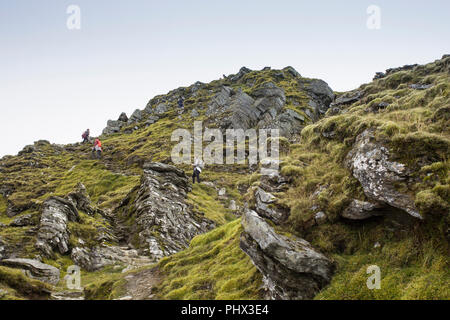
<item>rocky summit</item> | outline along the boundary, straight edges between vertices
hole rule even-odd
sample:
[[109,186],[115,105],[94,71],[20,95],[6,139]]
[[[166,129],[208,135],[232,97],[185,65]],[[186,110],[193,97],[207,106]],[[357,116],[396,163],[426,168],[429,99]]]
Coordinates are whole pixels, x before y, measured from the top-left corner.
[[[449,247],[450,235],[450,181],[448,177],[450,146],[450,55],[424,65],[409,65],[377,73],[373,81],[348,92],[335,92],[323,80],[306,78],[293,68],[252,70],[244,66],[236,73],[208,83],[199,82],[153,97],[140,109],[133,108],[131,114],[121,113],[116,120],[109,120],[100,138],[104,147],[101,159],[93,158],[91,143],[55,144],[41,140],[25,147],[17,155],[0,158],[0,299],[108,299],[112,300],[159,299],[450,299]],[[175,143],[171,134],[178,129],[193,130],[194,121],[201,121],[204,128],[219,129],[225,134],[227,129],[280,129],[279,159],[264,159],[257,164],[205,164],[198,183],[192,183],[192,165],[173,163],[171,153]],[[380,289],[373,290],[367,285],[373,265],[380,268]],[[68,285],[78,274],[82,285],[76,289]]]

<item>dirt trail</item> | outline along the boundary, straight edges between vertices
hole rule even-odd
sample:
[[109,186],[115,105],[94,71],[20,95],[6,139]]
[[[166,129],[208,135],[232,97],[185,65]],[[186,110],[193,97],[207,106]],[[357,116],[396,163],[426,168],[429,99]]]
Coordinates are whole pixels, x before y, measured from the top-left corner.
[[125,286],[127,294],[122,299],[126,298],[128,300],[152,300],[156,298],[154,294],[152,294],[152,288],[160,283],[162,279],[157,268],[152,268],[128,275],[124,278],[128,282]]

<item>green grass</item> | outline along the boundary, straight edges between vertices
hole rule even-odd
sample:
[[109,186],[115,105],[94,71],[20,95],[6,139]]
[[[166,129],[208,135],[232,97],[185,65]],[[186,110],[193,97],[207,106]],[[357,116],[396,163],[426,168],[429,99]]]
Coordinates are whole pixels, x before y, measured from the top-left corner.
[[213,188],[202,184],[194,184],[193,187],[192,192],[188,194],[188,200],[187,202],[193,205],[195,211],[202,212],[205,217],[213,221],[218,225],[222,225],[228,221],[235,219],[230,209],[225,208],[224,206],[218,199],[217,191]]
[[[374,249],[369,252],[357,252],[350,255],[333,255],[334,259],[338,262],[339,266],[338,272],[330,285],[319,293],[316,299],[347,300],[377,300],[381,299],[388,300],[414,299],[427,300],[450,300],[450,277],[448,256],[435,249],[431,243],[422,244],[422,248],[418,251],[408,238],[398,243],[388,243],[381,249]],[[368,289],[366,282],[369,275],[366,268],[371,265],[377,265],[381,272],[381,289]]]
[[254,266],[249,258],[239,247],[239,235],[243,231],[239,219],[214,230],[206,234],[195,237],[192,241],[190,247],[186,250],[169,257],[162,259],[158,265],[164,281],[154,290],[158,297],[164,299],[232,299],[260,299],[261,276]]
[[7,287],[8,295],[4,298],[11,299],[47,299],[51,290],[51,286],[40,281],[30,278],[26,276],[19,270],[0,266],[0,285]]

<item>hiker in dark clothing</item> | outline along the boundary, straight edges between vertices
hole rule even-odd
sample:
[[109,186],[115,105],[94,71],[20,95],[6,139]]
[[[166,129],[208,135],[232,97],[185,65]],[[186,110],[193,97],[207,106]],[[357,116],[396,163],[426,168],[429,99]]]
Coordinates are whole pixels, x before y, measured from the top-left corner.
[[83,136],[82,134],[83,142],[81,143],[85,143],[89,142],[90,131],[88,128],[83,134]]
[[197,158],[194,161],[193,179],[193,184],[195,184],[195,180],[197,177],[197,182],[200,183],[200,174],[202,170],[203,166],[203,161]]
[[178,106],[181,110],[182,109],[184,108],[184,101],[183,97],[180,97],[178,101]]

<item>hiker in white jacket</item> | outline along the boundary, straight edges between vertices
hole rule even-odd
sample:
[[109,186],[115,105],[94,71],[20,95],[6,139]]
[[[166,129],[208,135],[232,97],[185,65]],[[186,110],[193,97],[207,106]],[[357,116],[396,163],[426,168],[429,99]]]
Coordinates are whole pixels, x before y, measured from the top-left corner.
[[202,160],[197,158],[195,158],[194,161],[193,179],[193,184],[195,184],[195,179],[197,176],[197,182],[200,183],[200,174],[202,170],[203,166],[204,165]]

